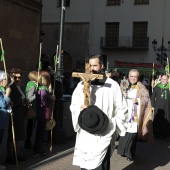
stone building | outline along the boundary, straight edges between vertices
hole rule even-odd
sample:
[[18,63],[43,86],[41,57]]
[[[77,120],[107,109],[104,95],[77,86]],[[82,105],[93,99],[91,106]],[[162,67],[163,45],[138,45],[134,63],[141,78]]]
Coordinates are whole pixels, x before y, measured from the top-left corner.
[[[2,38],[3,48],[5,52],[5,58],[7,71],[9,71],[12,67],[19,68],[24,71],[24,79],[28,78],[27,77],[27,73],[32,70],[36,70],[36,64],[38,61],[39,56],[40,40],[40,29],[42,4],[41,0],[1,0],[0,3],[0,38]],[[0,69],[3,69],[3,65],[4,64],[0,63]],[[1,49],[0,51],[0,56],[1,54]]]

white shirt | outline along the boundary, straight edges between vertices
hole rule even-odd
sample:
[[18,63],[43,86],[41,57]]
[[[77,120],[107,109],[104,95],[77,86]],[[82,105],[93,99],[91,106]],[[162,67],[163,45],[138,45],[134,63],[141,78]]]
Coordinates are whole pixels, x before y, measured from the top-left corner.
[[78,84],[74,92],[73,92],[71,104],[70,108],[72,113],[72,120],[74,129],[77,133],[76,142],[74,153],[73,161],[73,165],[77,165],[82,168],[89,169],[94,169],[99,166],[102,162],[106,154],[108,147],[111,143],[111,139],[115,142],[112,137],[116,131],[121,135],[125,135],[126,129],[124,125],[127,119],[126,115],[127,111],[127,107],[126,102],[122,94],[118,83],[108,77],[103,87],[98,85],[90,85],[90,104],[98,106],[108,117],[110,123],[106,131],[102,134],[98,135],[89,133],[80,128],[78,124],[78,117],[80,113],[80,106],[84,104],[83,83],[81,82]]
[[140,106],[139,108],[140,104],[140,99],[138,98],[137,97],[137,89],[131,89],[133,90],[129,90],[128,93],[127,104],[128,102],[128,123],[127,132],[132,133],[137,133],[138,129],[138,123],[133,121],[132,119],[131,121],[132,113],[133,115],[134,105],[132,101],[132,98],[137,98],[138,101],[137,108],[137,116],[139,119],[139,112],[140,114],[139,110]]

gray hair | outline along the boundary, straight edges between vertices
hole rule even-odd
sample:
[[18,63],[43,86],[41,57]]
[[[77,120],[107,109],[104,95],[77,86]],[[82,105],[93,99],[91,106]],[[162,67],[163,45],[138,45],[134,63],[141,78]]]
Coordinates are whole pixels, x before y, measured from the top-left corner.
[[131,72],[137,72],[139,77],[139,71],[136,69],[131,69],[129,72],[129,76]]
[[7,74],[6,76],[5,72],[0,70],[0,81],[3,80],[7,79]]

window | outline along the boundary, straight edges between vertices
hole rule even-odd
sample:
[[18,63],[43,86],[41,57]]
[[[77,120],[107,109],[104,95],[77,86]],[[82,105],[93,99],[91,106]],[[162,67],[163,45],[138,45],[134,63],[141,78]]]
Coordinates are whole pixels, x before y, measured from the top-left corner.
[[106,46],[109,47],[118,47],[119,32],[119,23],[117,22],[113,22],[115,23],[106,23]]
[[134,3],[135,4],[149,4],[149,0],[135,0]]
[[[64,0],[64,6],[66,7],[70,7],[70,0]],[[61,7],[62,0],[57,0],[57,7]]]
[[108,0],[107,3],[107,5],[111,5],[109,6],[114,5],[120,5],[120,0]]
[[133,47],[146,47],[148,44],[147,32],[148,28],[148,22],[134,22],[133,25]]

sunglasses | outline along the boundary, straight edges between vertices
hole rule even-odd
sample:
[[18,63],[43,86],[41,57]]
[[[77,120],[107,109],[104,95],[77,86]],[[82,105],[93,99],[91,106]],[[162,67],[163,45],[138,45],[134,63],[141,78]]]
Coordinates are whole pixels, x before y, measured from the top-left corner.
[[15,79],[21,79],[23,77],[21,76],[17,77],[17,76],[12,77]]

